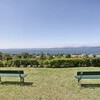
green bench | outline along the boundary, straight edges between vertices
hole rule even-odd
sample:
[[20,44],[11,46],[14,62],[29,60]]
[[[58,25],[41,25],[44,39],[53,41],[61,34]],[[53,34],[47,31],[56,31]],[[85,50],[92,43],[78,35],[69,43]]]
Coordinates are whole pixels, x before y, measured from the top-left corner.
[[78,84],[81,85],[80,80],[83,79],[100,79],[100,71],[80,71],[76,73],[78,74],[74,77],[77,79],[78,79]]
[[28,75],[24,74],[24,71],[20,70],[0,70],[0,83],[1,81],[1,77],[19,77],[20,79],[20,83],[24,83],[24,78]]

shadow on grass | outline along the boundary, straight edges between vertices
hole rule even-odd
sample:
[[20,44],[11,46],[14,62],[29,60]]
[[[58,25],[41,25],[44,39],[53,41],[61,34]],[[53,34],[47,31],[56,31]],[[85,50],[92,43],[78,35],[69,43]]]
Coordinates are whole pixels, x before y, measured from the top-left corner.
[[4,81],[6,82],[1,82],[0,84],[3,85],[15,85],[28,86],[32,86],[33,82],[27,82],[21,83],[17,81]]
[[100,88],[100,84],[81,84],[81,87],[88,88]]

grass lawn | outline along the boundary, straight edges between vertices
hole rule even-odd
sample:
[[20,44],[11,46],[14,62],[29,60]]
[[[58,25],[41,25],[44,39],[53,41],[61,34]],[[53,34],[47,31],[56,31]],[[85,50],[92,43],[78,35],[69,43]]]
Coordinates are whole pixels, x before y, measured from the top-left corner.
[[24,71],[27,75],[26,79],[25,77],[25,82],[26,82],[24,86],[21,86],[17,83],[19,82],[19,78],[15,78],[3,77],[2,80],[3,84],[0,84],[0,99],[3,100],[100,100],[100,80],[98,79],[94,79],[82,80],[82,83],[85,85],[81,88],[82,87],[78,86],[77,80],[73,77],[76,75],[77,71],[82,70],[100,70],[100,68],[98,67],[92,67],[68,68],[53,68],[55,69],[49,68],[18,68],[10,67],[8,68],[0,68],[1,69],[9,69],[24,70]]

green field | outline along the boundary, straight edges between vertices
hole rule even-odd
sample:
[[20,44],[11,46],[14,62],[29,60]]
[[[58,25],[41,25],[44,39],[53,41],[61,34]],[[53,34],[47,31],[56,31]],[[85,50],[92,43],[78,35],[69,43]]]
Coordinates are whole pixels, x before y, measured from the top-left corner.
[[25,84],[24,86],[20,86],[19,83],[19,78],[2,78],[2,84],[0,84],[0,99],[3,100],[100,100],[100,81],[99,79],[95,80],[97,79],[89,80],[91,79],[86,80],[82,80],[82,87],[78,86],[77,81],[74,77],[76,75],[77,71],[82,70],[100,70],[100,68],[98,67],[89,67],[65,68],[29,68],[18,68],[11,67],[7,68],[0,68],[1,69],[9,69],[24,70],[24,71],[27,75],[27,77],[25,79]]

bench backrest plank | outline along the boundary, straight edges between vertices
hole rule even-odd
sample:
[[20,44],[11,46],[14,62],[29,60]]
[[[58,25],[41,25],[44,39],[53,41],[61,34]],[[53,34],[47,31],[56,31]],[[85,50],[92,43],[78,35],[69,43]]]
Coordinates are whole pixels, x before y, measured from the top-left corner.
[[81,72],[77,72],[77,75],[100,75],[100,71],[79,71]]
[[20,70],[0,70],[0,74],[24,74],[24,71]]

